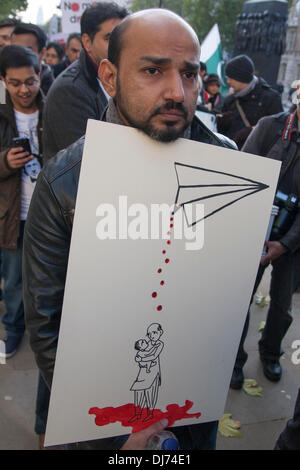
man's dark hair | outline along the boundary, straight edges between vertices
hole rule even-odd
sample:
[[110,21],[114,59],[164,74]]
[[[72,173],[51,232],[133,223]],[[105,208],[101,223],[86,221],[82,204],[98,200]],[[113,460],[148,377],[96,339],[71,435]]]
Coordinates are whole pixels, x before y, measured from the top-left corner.
[[19,20],[11,18],[7,18],[0,21],[0,29],[6,27],[13,27],[19,24],[20,22]]
[[205,63],[200,61],[200,71],[205,71],[206,72],[207,71],[207,67]]
[[22,46],[12,45],[8,45],[1,51],[0,56],[0,75],[5,79],[7,69],[10,68],[33,67],[37,75],[40,73],[40,69],[38,56],[30,49]]
[[50,48],[54,48],[60,60],[62,60],[64,56],[64,51],[62,46],[57,42],[53,41],[54,42],[49,42],[47,45],[46,50],[49,50]]
[[34,35],[36,37],[38,44],[38,48],[39,54],[46,45],[47,39],[46,33],[45,35],[44,31],[41,28],[34,24],[28,23],[19,23],[15,28],[12,35],[30,34]]
[[67,47],[68,47],[71,40],[74,39],[75,39],[80,42],[81,46],[82,45],[81,34],[79,33],[73,33],[69,35],[67,39],[66,46]]
[[129,15],[128,10],[124,7],[122,7],[112,1],[111,3],[100,3],[93,5],[89,6],[84,12],[81,18],[81,34],[88,34],[92,42],[96,34],[100,31],[102,23],[106,21],[111,19],[118,18],[122,19]]
[[109,39],[108,54],[108,60],[112,63],[117,67],[119,66],[120,57],[122,46],[124,47],[124,35],[130,25],[130,21],[129,17],[127,21],[123,21],[116,26],[112,32]]

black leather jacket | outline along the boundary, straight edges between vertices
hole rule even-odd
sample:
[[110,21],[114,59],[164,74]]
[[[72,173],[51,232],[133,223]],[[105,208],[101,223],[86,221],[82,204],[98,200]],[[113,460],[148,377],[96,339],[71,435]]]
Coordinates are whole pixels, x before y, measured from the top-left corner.
[[[26,224],[24,240],[23,275],[25,318],[30,337],[31,346],[35,354],[38,366],[47,384],[50,388],[52,380],[61,316],[72,229],[84,141],[83,137],[67,148],[60,152],[47,163],[40,174],[32,200]],[[205,127],[198,119],[194,118],[191,131],[191,140],[224,147],[235,148],[233,143],[222,136],[217,136]]]

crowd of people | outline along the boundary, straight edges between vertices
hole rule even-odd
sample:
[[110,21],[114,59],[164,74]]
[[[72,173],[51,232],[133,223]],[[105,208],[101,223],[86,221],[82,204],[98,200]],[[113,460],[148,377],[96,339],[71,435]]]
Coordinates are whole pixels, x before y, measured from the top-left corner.
[[[266,324],[259,342],[259,352],[265,376],[275,383],[283,375],[279,357],[283,354],[281,343],[292,321],[291,310],[293,294],[300,286],[300,213],[296,206],[291,210],[291,195],[300,201],[300,108],[284,113],[279,93],[256,74],[252,60],[244,55],[235,57],[226,64],[227,81],[232,90],[225,96],[220,92],[220,78],[215,73],[207,73],[205,64],[200,62],[200,47],[196,33],[183,19],[168,10],[156,9],[130,14],[126,8],[108,2],[87,7],[81,18],[81,33],[70,35],[64,48],[58,43],[49,41],[40,27],[8,19],[0,22],[0,76],[6,90],[6,102],[0,105],[0,230],[1,272],[5,313],[2,319],[6,332],[0,352],[7,360],[15,354],[27,329],[40,373],[37,393],[35,431],[43,447],[59,330],[75,206],[86,125],[89,118],[138,128],[156,140],[167,143],[182,137],[212,145],[230,148],[283,161],[277,190],[286,195],[283,208],[292,213],[288,224],[266,243],[266,252],[259,267],[252,298],[262,278],[265,268],[271,264],[270,304]],[[217,422],[174,428],[182,449],[215,449]],[[118,439],[99,440],[89,444],[98,449],[144,449],[150,434],[165,428],[168,423],[163,420],[138,433]],[[275,445],[277,449],[300,449],[300,394],[293,416]],[[244,379],[243,369],[248,357],[244,347],[249,321],[248,313],[231,380],[231,389],[241,389]],[[207,128],[195,114],[200,101],[206,111],[215,115],[218,134]],[[143,58],[143,74],[139,58]]]

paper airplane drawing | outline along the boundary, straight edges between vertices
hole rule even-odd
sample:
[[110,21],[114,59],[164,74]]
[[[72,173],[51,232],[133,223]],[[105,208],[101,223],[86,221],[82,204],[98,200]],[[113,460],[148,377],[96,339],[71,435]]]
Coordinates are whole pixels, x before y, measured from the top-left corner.
[[[181,208],[183,209],[187,225],[191,227],[205,219],[235,203],[246,197],[254,194],[268,188],[266,184],[247,178],[227,173],[205,168],[188,165],[176,162],[175,167],[178,185],[178,188],[175,200],[175,212]],[[198,220],[193,220],[192,215],[194,211],[186,212],[185,207],[200,202],[205,202],[205,216]]]

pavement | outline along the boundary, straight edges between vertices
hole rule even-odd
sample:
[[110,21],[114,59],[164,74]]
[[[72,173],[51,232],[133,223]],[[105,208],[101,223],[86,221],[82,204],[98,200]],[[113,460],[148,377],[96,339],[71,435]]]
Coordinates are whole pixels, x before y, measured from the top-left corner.
[[[261,398],[247,395],[243,390],[229,390],[224,413],[232,413],[232,419],[241,422],[241,437],[224,437],[218,432],[217,445],[217,450],[272,450],[279,435],[284,428],[287,420],[292,416],[300,382],[300,365],[293,364],[292,355],[295,351],[292,347],[293,342],[300,339],[300,293],[295,293],[293,303],[294,321],[283,342],[284,355],[281,360],[283,368],[283,375],[281,381],[275,384],[269,381],[264,377],[259,359],[257,342],[259,338],[258,328],[261,321],[266,319],[267,307],[263,308],[253,304],[249,331],[245,346],[249,356],[244,370],[246,378],[255,379],[263,389]],[[33,354],[30,348],[27,333],[24,338],[16,355],[0,365],[0,450],[38,450],[38,439],[34,432],[35,410],[35,402],[38,377],[38,373]],[[257,291],[267,296],[268,291],[270,272],[267,271]],[[0,301],[0,317],[4,312],[4,306]],[[5,337],[1,322],[0,331],[0,338]]]

